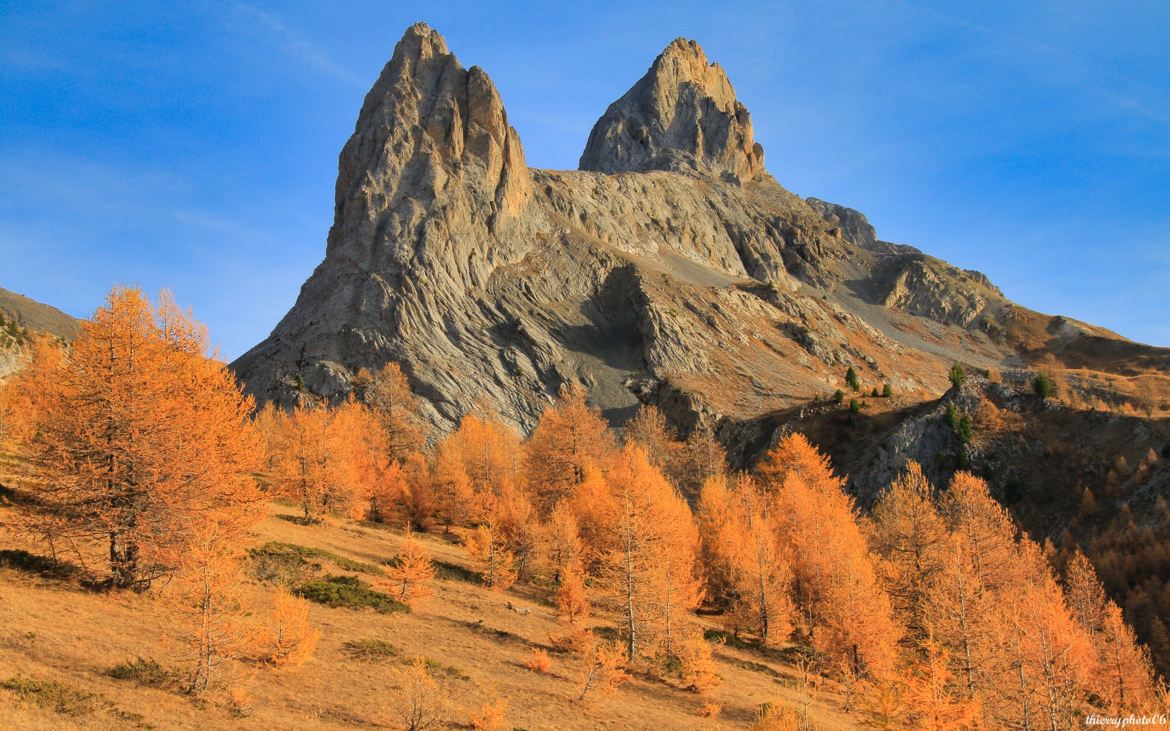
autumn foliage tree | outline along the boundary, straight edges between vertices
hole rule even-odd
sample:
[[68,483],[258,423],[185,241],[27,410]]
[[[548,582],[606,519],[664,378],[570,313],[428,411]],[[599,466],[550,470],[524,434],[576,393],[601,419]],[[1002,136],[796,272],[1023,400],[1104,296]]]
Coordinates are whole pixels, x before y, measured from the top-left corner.
[[737,629],[743,627],[754,631],[764,643],[776,643],[786,640],[793,629],[794,609],[791,599],[792,574],[789,563],[789,551],[776,514],[776,504],[749,475],[739,475],[732,489],[721,475],[707,481],[699,496],[699,524],[703,538],[702,551],[710,589],[727,602],[728,614]]
[[391,713],[406,731],[424,731],[438,726],[445,703],[439,683],[428,671],[426,659],[418,656],[409,665],[395,672],[398,687],[390,702]]
[[574,384],[564,389],[558,402],[545,410],[527,443],[525,456],[527,477],[531,484],[536,506],[541,515],[546,515],[558,501],[572,494],[575,487],[585,481],[591,468],[600,468],[613,450],[613,439],[599,411],[587,405],[586,390]]
[[408,523],[405,530],[404,539],[398,557],[386,570],[393,593],[400,601],[412,607],[416,606],[435,593],[432,584],[436,572],[430,556]]
[[553,639],[556,644],[567,649],[580,651],[588,642],[588,631],[586,626],[591,610],[591,605],[586,586],[584,573],[580,566],[574,565],[567,569],[563,575],[556,597],[557,618],[566,627],[566,631]]
[[398,363],[390,362],[370,378],[363,390],[363,399],[378,421],[385,436],[386,456],[395,461],[401,462],[411,454],[422,450],[426,442],[426,433],[421,416],[418,401],[411,390],[408,382]]
[[464,540],[465,551],[485,586],[489,588],[501,591],[508,589],[515,583],[517,576],[515,556],[505,547],[498,523],[489,517],[466,536]]
[[164,292],[156,307],[140,290],[118,288],[84,326],[68,357],[58,357],[34,370],[38,390],[26,451],[29,482],[33,484],[48,532],[62,526],[78,536],[106,541],[112,584],[145,589],[157,577],[174,572],[193,540],[201,540],[209,523],[253,520],[250,512],[258,499],[253,476],[261,465],[262,447],[248,416],[252,407],[223,363],[208,357],[207,331]]
[[193,695],[201,695],[221,681],[237,660],[256,655],[256,632],[247,622],[248,609],[243,598],[244,577],[241,564],[242,546],[239,524],[229,520],[209,520],[193,525],[180,557],[176,577],[179,628],[183,643],[182,659],[190,669],[184,688]]
[[364,517],[369,511],[371,498],[386,479],[387,466],[381,447],[385,437],[373,415],[358,402],[350,400],[335,407],[322,402],[298,406],[288,413],[279,415],[269,443],[270,465],[269,480],[276,492],[299,502],[306,521],[315,521],[331,511],[354,518]]
[[1092,564],[1082,552],[1076,550],[1066,569],[1065,584],[1069,607],[1073,617],[1083,630],[1088,632],[1096,651],[1100,670],[1095,676],[1095,691],[1107,701],[1109,711],[1116,713],[1135,708],[1147,710],[1153,708],[1157,698],[1156,690],[1152,682],[1154,674],[1148,650],[1137,642],[1133,629],[1124,621],[1121,610],[1115,603],[1108,599]]
[[309,621],[309,608],[307,600],[293,595],[284,587],[278,587],[273,598],[273,607],[268,622],[268,628],[264,635],[267,648],[266,659],[275,665],[295,667],[303,664],[309,660],[317,647],[321,634]]
[[757,468],[763,484],[775,502],[774,510],[791,559],[799,624],[813,646],[837,668],[882,678],[895,670],[903,629],[895,619],[889,598],[880,584],[875,560],[860,528],[852,500],[844,493],[841,480],[833,474],[828,462],[802,435],[792,434],[782,439]]
[[689,508],[679,494],[649,462],[644,451],[633,445],[627,445],[616,458],[608,479],[614,494],[615,513],[610,528],[613,533],[612,547],[605,558],[602,576],[604,590],[610,603],[618,612],[628,661],[659,653],[671,655],[682,635],[685,614],[698,605],[702,590],[695,574],[698,545],[698,532]]
[[927,609],[930,599],[937,591],[937,579],[943,568],[943,547],[946,541],[947,529],[936,505],[932,486],[916,463],[911,462],[904,473],[896,479],[878,501],[873,511],[873,548],[884,559],[882,565],[886,588],[894,603],[895,609],[912,633],[920,639],[926,636],[930,625]]
[[962,731],[976,727],[980,714],[980,707],[977,699],[966,697],[956,692],[952,683],[952,670],[947,649],[929,637],[922,642],[922,659],[910,677],[905,695],[906,701],[906,714],[913,728],[925,731]]

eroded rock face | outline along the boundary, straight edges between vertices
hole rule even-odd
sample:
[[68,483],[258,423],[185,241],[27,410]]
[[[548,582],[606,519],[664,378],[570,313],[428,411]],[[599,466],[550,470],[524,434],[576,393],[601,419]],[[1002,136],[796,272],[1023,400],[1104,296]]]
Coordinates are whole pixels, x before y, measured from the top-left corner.
[[737,181],[750,181],[764,173],[763,147],[754,142],[750,114],[738,100],[726,74],[718,64],[710,63],[696,42],[680,38],[672,42],[654,62],[647,74],[609,108],[593,128],[579,166],[583,170],[611,173],[657,170],[711,175]]
[[337,400],[346,397],[356,371],[398,361],[436,428],[449,429],[469,410],[484,403],[526,430],[566,383],[582,383],[606,416],[619,425],[643,402],[655,403],[683,430],[743,422],[834,392],[852,365],[866,384],[892,383],[901,391],[942,388],[951,361],[995,364],[1012,352],[977,329],[1004,300],[988,283],[909,248],[881,242],[860,212],[794,196],[767,174],[746,113],[723,72],[691,41],[672,42],[642,79],[607,111],[592,133],[579,171],[530,170],[496,88],[481,68],[464,69],[438,34],[420,23],[407,31],[364,103],[355,130],[340,156],[335,218],[323,261],[304,285],[296,304],[267,338],[232,365],[258,400],[292,404],[308,393]]
[[878,242],[875,229],[861,212],[841,205],[827,202],[816,198],[811,197],[806,199],[807,203],[828,222],[834,225],[834,233],[856,246],[869,249],[875,247]]

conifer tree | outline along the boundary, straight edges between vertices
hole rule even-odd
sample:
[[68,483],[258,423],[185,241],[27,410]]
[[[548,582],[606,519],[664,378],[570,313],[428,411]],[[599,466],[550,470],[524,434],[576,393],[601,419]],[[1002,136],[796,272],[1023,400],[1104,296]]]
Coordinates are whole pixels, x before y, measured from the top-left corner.
[[929,618],[925,615],[930,598],[937,590],[936,580],[944,565],[943,549],[948,532],[934,501],[933,488],[917,463],[911,462],[904,473],[896,479],[879,500],[873,511],[873,548],[884,560],[885,582],[897,614],[919,638],[925,637]]
[[633,418],[626,424],[624,432],[625,443],[638,445],[646,452],[652,464],[665,475],[670,477],[680,455],[682,446],[671,432],[661,411],[651,405],[642,405]]
[[364,391],[364,402],[369,405],[381,425],[388,458],[400,462],[412,453],[421,451],[426,444],[426,434],[419,411],[418,401],[410,389],[408,381],[397,363],[389,362],[375,375]]
[[394,594],[398,600],[414,608],[434,593],[432,582],[435,576],[435,570],[429,555],[419,539],[414,535],[411,525],[407,523],[401,548],[396,562],[389,566],[386,571]]
[[544,411],[526,446],[526,474],[532,486],[535,506],[542,516],[547,515],[558,501],[573,494],[576,487],[585,481],[591,469],[601,469],[613,450],[613,439],[598,410],[587,405],[585,390],[577,384],[564,388],[558,402]]
[[138,289],[116,289],[83,328],[68,357],[56,359],[49,371],[41,371],[43,392],[37,394],[34,435],[27,447],[29,477],[40,486],[37,497],[53,525],[67,525],[73,534],[106,541],[113,585],[145,589],[156,577],[174,572],[192,530],[202,530],[209,515],[249,516],[258,499],[253,475],[261,466],[261,442],[250,422],[251,400],[244,397],[225,365],[209,357],[206,330],[164,292],[156,308]]
[[603,565],[603,584],[610,602],[618,612],[628,661],[658,653],[671,654],[682,630],[683,617],[698,604],[701,594],[695,571],[698,546],[698,534],[688,506],[660,473],[651,466],[644,452],[634,445],[627,445],[615,459],[608,479],[613,489],[616,509],[610,529],[614,535]]
[[883,679],[896,668],[897,644],[904,632],[894,618],[889,598],[879,583],[875,562],[857,522],[852,501],[844,492],[840,479],[833,474],[827,458],[818,452],[801,434],[789,434],[768,453],[757,468],[765,490],[772,496],[780,533],[787,542],[794,579],[799,622],[814,646],[838,669]]
[[585,559],[583,542],[580,537],[579,523],[568,501],[563,500],[555,505],[541,531],[542,554],[554,582],[559,585],[568,571],[581,568]]
[[514,584],[517,578],[514,555],[504,546],[501,533],[494,518],[490,515],[464,538],[464,546],[468,556],[486,587],[503,592]]
[[309,609],[307,600],[294,596],[285,587],[278,587],[273,599],[273,609],[269,619],[268,651],[267,660],[275,665],[296,667],[303,664],[310,659],[318,644],[321,633],[309,623]]
[[913,728],[925,731],[958,731],[975,728],[980,715],[978,699],[957,697],[951,691],[951,674],[948,651],[939,643],[929,638],[922,642],[923,658],[918,665],[917,671],[909,681],[906,695],[907,703],[907,713]]
[[588,645],[589,635],[586,627],[591,607],[586,587],[584,573],[578,565],[570,565],[563,574],[556,598],[557,614],[558,620],[566,626],[566,632],[553,639],[558,644],[572,650],[581,651]]

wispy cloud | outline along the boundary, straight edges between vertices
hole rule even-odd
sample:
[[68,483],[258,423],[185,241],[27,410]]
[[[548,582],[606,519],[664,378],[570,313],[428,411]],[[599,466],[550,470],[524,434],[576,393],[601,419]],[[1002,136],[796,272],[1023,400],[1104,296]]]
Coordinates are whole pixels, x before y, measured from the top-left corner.
[[247,3],[234,3],[233,7],[237,15],[252,22],[272,40],[285,53],[316,69],[326,75],[351,85],[359,85],[363,82],[358,76],[334,60],[325,48],[306,34],[276,14]]
[[1045,68],[1065,85],[1076,86],[1119,111],[1142,117],[1157,123],[1170,123],[1170,112],[1155,108],[1146,101],[1129,94],[1119,92],[1111,86],[1095,80],[1104,75],[1102,69],[1093,68],[1085,55],[1061,48],[1033,37],[989,27],[946,12],[903,0],[895,0],[896,3],[918,14],[943,24],[962,29],[990,40],[1015,54],[1025,56],[1034,62],[1033,68]]

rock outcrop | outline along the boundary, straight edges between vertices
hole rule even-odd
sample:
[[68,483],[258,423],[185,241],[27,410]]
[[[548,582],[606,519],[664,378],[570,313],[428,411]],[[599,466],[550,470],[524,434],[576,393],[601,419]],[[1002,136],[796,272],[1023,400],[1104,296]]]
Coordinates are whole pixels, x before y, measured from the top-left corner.
[[738,100],[725,72],[718,64],[709,63],[702,49],[694,41],[680,38],[672,42],[655,60],[646,75],[609,108],[593,128],[579,165],[580,169],[607,173],[640,172],[654,170],[711,175],[737,181],[748,181],[764,174],[763,147],[754,142],[750,114]]
[[860,212],[787,192],[765,171],[747,111],[737,100],[725,73],[692,41],[673,41],[644,76],[597,122],[577,171],[530,170],[497,90],[482,69],[463,67],[436,32],[421,24],[409,28],[363,104],[354,133],[340,155],[335,218],[323,261],[304,285],[295,305],[267,338],[232,365],[259,400],[293,404],[307,395],[343,399],[357,371],[398,361],[436,428],[451,428],[467,410],[484,403],[526,430],[566,383],[583,383],[608,418],[619,424],[643,402],[656,403],[680,429],[729,427],[834,392],[852,365],[866,384],[892,383],[900,392],[942,390],[951,361],[989,366],[1017,356],[1025,333],[1046,332],[1048,318],[1010,305],[981,275],[966,273],[908,247],[882,242]]

